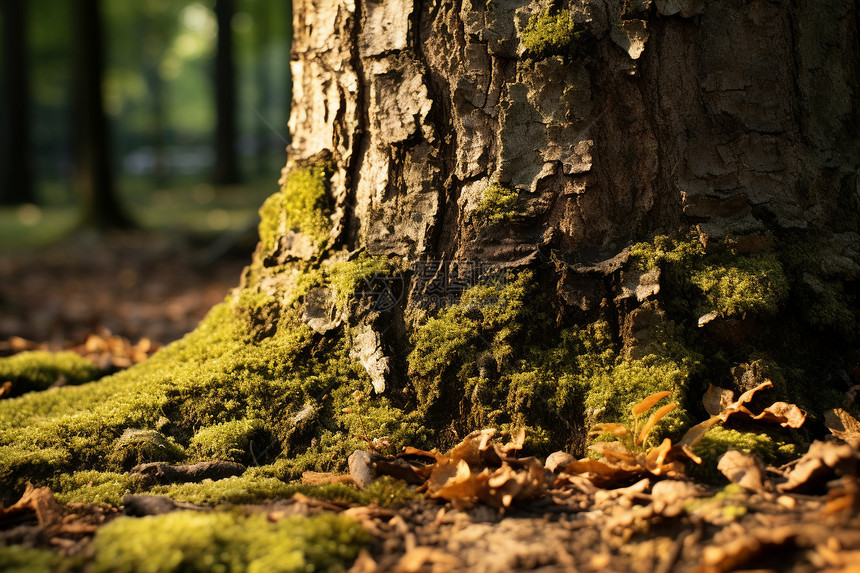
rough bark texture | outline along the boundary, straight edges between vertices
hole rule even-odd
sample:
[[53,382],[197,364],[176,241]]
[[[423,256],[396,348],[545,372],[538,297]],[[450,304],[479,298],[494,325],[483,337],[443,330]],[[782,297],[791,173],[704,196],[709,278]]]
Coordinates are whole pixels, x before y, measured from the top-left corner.
[[[643,274],[630,267],[627,246],[662,235],[681,237],[692,231],[709,252],[731,247],[735,256],[778,253],[780,274],[795,243],[822,237],[816,256],[793,264],[804,289],[821,299],[829,292],[844,303],[860,276],[860,94],[857,4],[848,1],[825,7],[815,2],[598,1],[530,2],[523,0],[436,2],[408,0],[296,2],[292,62],[294,83],[290,157],[284,175],[323,156],[332,160],[330,247],[390,257],[426,274],[429,261],[456,261],[494,268],[538,268],[543,292],[556,311],[558,325],[609,316],[630,357],[648,329],[664,318],[659,269]],[[729,347],[767,329],[745,310],[725,321],[726,309],[703,314],[698,321],[715,343]],[[425,317],[427,286],[418,273],[406,276],[405,324],[413,326]],[[308,250],[307,242],[292,238],[266,254],[268,261],[311,260],[330,251]],[[430,263],[431,274],[450,271],[449,263]],[[566,30],[563,41],[551,39],[553,24]],[[358,353],[367,359],[378,345]]]
[[[527,58],[519,39],[531,18],[550,4],[518,0],[438,2],[405,0],[320,2],[308,0],[296,3],[292,70],[295,86],[291,127],[293,160],[306,159],[324,150],[332,152],[336,168],[332,182],[337,224],[331,233],[344,245],[413,260],[427,258],[513,260],[550,247],[579,262],[609,257],[631,242],[694,224],[707,236],[764,236],[769,230],[816,227],[857,237],[858,217],[858,64],[857,7],[851,1],[825,7],[814,2],[573,1],[560,6],[594,40],[582,57]],[[514,225],[490,229],[474,214],[482,193],[493,182],[519,190],[526,217]]]

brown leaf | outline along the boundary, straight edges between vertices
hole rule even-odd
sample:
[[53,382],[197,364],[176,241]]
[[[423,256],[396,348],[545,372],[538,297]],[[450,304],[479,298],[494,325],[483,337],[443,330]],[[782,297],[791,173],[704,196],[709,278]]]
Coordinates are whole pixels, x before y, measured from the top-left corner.
[[437,461],[443,459],[445,456],[434,449],[430,451],[422,450],[408,446],[403,449],[403,455],[415,455],[430,458],[436,459]]
[[30,512],[34,512],[40,527],[45,528],[56,526],[62,524],[62,511],[49,487],[34,488],[32,484],[28,482],[23,495],[16,503],[7,508],[0,508],[0,521],[12,516]]
[[777,486],[780,491],[801,493],[817,489],[835,477],[837,468],[850,473],[856,473],[860,465],[860,454],[852,445],[829,442],[815,441],[810,447],[807,453],[803,455],[789,474],[786,482]]
[[717,468],[729,481],[749,490],[761,493],[767,489],[765,486],[764,469],[761,462],[756,456],[744,453],[734,449],[730,449],[719,457]]
[[734,393],[730,390],[719,388],[711,384],[702,398],[702,402],[709,415],[713,416],[717,416],[732,403]]
[[575,459],[571,454],[562,451],[558,451],[548,455],[544,468],[554,473],[559,468],[567,465]]
[[683,446],[687,446],[691,448],[695,447],[701,440],[711,427],[720,420],[719,416],[713,416],[713,417],[690,428],[687,431],[679,442],[679,445]]
[[472,497],[476,495],[476,483],[469,465],[464,459],[457,459],[438,463],[432,472],[426,484],[428,492],[431,496],[450,500],[456,497]]
[[806,414],[796,405],[784,402],[776,402],[763,410],[760,414],[753,416],[753,420],[760,420],[778,423],[783,427],[800,428],[803,424],[806,418]]
[[856,447],[860,441],[860,421],[857,420],[846,411],[840,408],[836,408],[825,412],[824,417],[825,426],[830,430],[832,434],[844,440],[849,441]]
[[755,394],[760,390],[772,387],[772,383],[769,379],[753,388],[743,393],[737,400],[733,401],[734,393],[730,390],[720,388],[710,385],[702,399],[702,402],[707,412],[712,416],[718,416],[724,421],[733,414],[740,412],[753,415],[744,405],[752,400]]
[[616,484],[626,482],[633,478],[643,475],[645,471],[641,466],[635,465],[614,465],[600,460],[586,459],[588,458],[572,462],[565,467],[563,473],[584,475],[594,484],[599,487],[610,487]]
[[506,454],[516,450],[521,450],[524,444],[525,436],[525,428],[522,427],[517,430],[511,434],[511,441],[506,444],[502,447],[503,452]]

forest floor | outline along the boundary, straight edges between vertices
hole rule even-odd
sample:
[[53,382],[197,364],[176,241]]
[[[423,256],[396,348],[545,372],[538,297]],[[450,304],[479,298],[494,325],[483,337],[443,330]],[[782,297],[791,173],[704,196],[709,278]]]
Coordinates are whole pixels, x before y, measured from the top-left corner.
[[[473,495],[452,493],[448,483],[448,495],[416,496],[395,507],[317,500],[298,493],[289,499],[240,506],[240,512],[261,513],[274,522],[292,515],[342,514],[356,519],[373,538],[352,566],[354,572],[397,571],[640,571],[644,572],[765,570],[780,571],[860,571],[860,488],[857,477],[857,441],[827,442],[815,459],[804,459],[814,466],[802,486],[789,491],[777,486],[793,468],[754,468],[741,460],[730,486],[706,486],[681,476],[670,481],[646,472],[598,487],[586,479],[557,471],[539,478],[540,486],[511,503],[495,491],[481,503]],[[82,237],[45,250],[37,259],[31,253],[0,258],[0,356],[34,348],[85,348],[87,339],[109,341],[112,335],[130,339],[126,349],[140,348],[140,338],[148,339],[143,355],[185,334],[236,284],[250,253],[235,255],[210,246],[144,235],[127,235],[105,243]],[[0,511],[0,546],[12,543],[51,550],[67,556],[84,555],[99,529],[129,508],[96,504],[58,504],[48,489],[30,490],[18,504]],[[513,468],[496,489],[513,487],[522,493],[527,462],[511,462]],[[183,504],[176,511],[209,511],[213,509]]]

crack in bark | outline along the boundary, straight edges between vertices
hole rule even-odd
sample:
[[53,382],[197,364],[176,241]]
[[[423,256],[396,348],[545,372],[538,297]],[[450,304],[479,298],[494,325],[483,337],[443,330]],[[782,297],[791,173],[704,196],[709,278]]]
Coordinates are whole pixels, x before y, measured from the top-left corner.
[[357,197],[357,186],[361,169],[370,144],[369,123],[369,101],[364,68],[360,53],[359,40],[363,17],[363,5],[362,0],[356,0],[354,18],[349,41],[351,52],[350,62],[356,75],[356,92],[357,124],[353,140],[353,147],[350,163],[344,170],[348,178],[344,182],[346,194],[344,201],[343,227],[341,232],[342,242],[352,251],[355,247],[354,242],[357,238],[357,227],[355,219],[355,212]]

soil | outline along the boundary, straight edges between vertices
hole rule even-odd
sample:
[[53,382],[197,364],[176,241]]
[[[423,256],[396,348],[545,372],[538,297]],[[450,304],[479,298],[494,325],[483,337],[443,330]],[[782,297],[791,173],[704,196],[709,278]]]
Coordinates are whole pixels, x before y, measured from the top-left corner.
[[243,267],[250,262],[251,248],[226,250],[211,242],[198,243],[186,237],[154,235],[142,233],[106,236],[78,235],[37,253],[5,254],[0,257],[0,343],[16,337],[49,345],[51,349],[60,349],[80,342],[90,333],[107,331],[134,341],[144,337],[158,344],[171,342],[193,329],[211,307],[223,300],[229,289],[237,285]]

